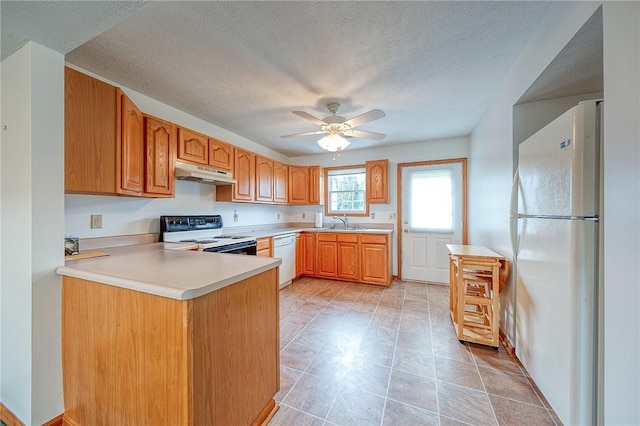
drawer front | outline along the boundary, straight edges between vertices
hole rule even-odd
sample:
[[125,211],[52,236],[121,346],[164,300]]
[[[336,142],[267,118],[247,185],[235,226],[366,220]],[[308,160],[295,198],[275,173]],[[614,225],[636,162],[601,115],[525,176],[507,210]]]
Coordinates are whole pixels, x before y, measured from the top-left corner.
[[333,233],[327,233],[319,232],[317,235],[318,241],[336,241],[337,239],[337,234]]
[[257,239],[257,250],[269,249],[271,247],[271,243],[270,238],[260,238],[262,239]]
[[345,233],[343,234],[337,234],[337,241],[342,242],[348,242],[357,243],[358,239],[358,234]]
[[362,234],[361,237],[361,243],[369,243],[386,244],[387,242],[387,235],[371,234]]

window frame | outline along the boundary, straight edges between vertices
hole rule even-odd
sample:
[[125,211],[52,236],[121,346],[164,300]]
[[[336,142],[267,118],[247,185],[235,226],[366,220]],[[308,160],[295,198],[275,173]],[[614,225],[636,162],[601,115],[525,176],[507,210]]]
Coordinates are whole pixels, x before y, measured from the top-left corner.
[[[324,195],[325,217],[339,216],[364,217],[369,217],[369,203],[366,191],[366,181],[367,175],[366,164],[359,164],[355,165],[351,165],[335,167],[324,167],[324,181],[326,186],[324,191]],[[337,213],[329,211],[330,207],[329,197],[330,199],[330,192],[329,175],[330,171],[343,170],[354,170],[356,169],[360,169],[364,170],[365,180],[365,211],[361,213],[347,212],[341,212]]]

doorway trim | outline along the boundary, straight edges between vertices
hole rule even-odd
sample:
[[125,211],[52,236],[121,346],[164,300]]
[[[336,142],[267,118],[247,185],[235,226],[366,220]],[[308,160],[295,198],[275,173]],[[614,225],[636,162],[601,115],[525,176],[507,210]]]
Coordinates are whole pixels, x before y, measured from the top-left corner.
[[397,163],[397,227],[398,231],[397,242],[398,251],[397,255],[398,279],[402,279],[402,218],[402,208],[403,204],[402,195],[402,173],[405,168],[418,166],[461,163],[462,171],[462,245],[468,244],[467,218],[468,212],[467,200],[468,196],[467,171],[467,158],[454,158],[449,159],[401,163]]

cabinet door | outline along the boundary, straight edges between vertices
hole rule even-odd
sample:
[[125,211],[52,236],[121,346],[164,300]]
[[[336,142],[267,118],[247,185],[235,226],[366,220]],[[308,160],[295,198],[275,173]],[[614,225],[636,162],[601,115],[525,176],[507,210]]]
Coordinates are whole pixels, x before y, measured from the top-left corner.
[[296,278],[300,277],[303,273],[304,269],[304,252],[305,254],[304,245],[304,240],[299,232],[296,235]]
[[272,246],[271,241],[272,241],[271,237],[264,237],[266,238],[261,238],[257,239],[257,256],[262,257],[271,257],[272,255]]
[[179,159],[188,161],[199,164],[208,165],[209,148],[209,144],[207,136],[194,132],[184,128],[178,128],[178,153],[177,155]]
[[288,199],[287,195],[288,181],[288,166],[284,164],[274,161],[274,189],[273,200],[275,203],[279,203],[286,204]]
[[302,237],[304,241],[304,251],[303,274],[306,275],[315,275],[316,246],[316,233],[303,233]]
[[274,198],[273,195],[273,160],[260,156],[256,156],[255,160],[256,192],[256,201],[272,202]]
[[149,116],[145,116],[145,147],[146,153],[145,170],[145,193],[152,196],[157,195],[174,196],[175,179],[174,164],[176,145],[176,127],[171,123]]
[[288,174],[289,191],[288,204],[309,204],[309,196],[308,192],[309,186],[308,171],[308,167],[302,166],[289,166],[289,176]]
[[339,235],[338,234],[337,251],[337,277],[343,279],[358,281],[359,276],[358,271],[358,259],[359,255],[358,244],[358,239],[357,235],[351,234]]
[[254,195],[255,191],[254,187],[255,177],[255,155],[254,153],[237,148],[235,148],[235,153],[234,178],[236,179],[237,183],[233,185],[234,195],[234,200],[247,201],[254,201]]
[[389,284],[388,273],[388,246],[384,244],[361,243],[361,281],[368,283],[372,283]]
[[389,177],[388,172],[389,164],[389,160],[378,160],[374,161],[366,161],[366,193],[368,203],[375,204],[389,204],[389,189],[388,185]]
[[120,174],[121,180],[120,187],[122,193],[134,195],[140,195],[144,187],[144,129],[143,116],[141,112],[135,105],[122,91],[118,89],[119,94],[121,133],[119,157],[120,157]]
[[117,195],[119,187],[117,149],[119,129],[117,125],[118,108],[117,91],[115,87],[65,66],[65,85],[64,120],[65,144],[64,185],[66,193],[103,194]]
[[323,169],[319,166],[309,166],[309,204],[316,204],[323,205],[324,203],[323,182],[324,178],[323,173]]
[[319,233],[317,237],[317,269],[316,276],[328,278],[333,278],[337,277],[337,247],[336,236],[335,234]]
[[233,147],[231,145],[216,139],[209,139],[209,152],[208,163],[212,168],[233,172],[233,162],[234,158]]

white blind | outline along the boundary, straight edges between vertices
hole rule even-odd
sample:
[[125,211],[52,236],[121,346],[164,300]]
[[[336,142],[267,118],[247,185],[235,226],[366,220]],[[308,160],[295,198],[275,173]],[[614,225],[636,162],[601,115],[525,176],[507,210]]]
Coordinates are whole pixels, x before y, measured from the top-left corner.
[[452,169],[417,171],[411,172],[410,183],[411,198],[410,215],[410,227],[413,229],[421,229],[441,231],[453,231],[453,186],[452,179],[453,173]]

